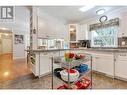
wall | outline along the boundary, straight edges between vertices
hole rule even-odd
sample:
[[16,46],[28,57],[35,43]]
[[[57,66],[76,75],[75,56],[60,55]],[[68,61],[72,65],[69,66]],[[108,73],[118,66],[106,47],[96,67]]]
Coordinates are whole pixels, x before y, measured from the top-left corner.
[[1,34],[0,36],[0,56],[2,54],[2,50],[1,41]]
[[[0,27],[5,27],[11,30],[12,30],[13,40],[13,59],[22,58],[26,57],[25,51],[26,43],[26,36],[29,35],[29,11],[26,7],[22,7],[19,6],[15,7],[15,20],[12,22],[0,22]],[[15,44],[14,41],[14,36],[15,34],[24,35],[24,44]]]
[[[120,23],[118,31],[118,37],[121,37],[123,32],[124,33],[125,33],[127,37],[127,27],[126,29],[127,23],[127,8],[120,8],[120,9],[112,11],[109,13],[105,14],[108,18],[109,19],[117,18],[117,16],[120,20]],[[99,22],[99,17],[94,17],[96,18],[90,18],[92,19],[85,20],[79,23],[82,25],[86,25],[87,26],[85,31],[88,37],[85,38],[87,39],[91,39],[91,33],[89,31],[89,25],[94,24]]]
[[38,20],[39,30],[39,34],[38,35],[43,37],[43,35],[48,36],[50,37],[48,38],[62,38],[66,40],[68,40],[69,39],[68,34],[68,29],[67,31],[68,27],[66,23],[65,25],[65,22],[61,20],[57,19],[59,18],[54,17],[50,14],[49,14],[44,11],[42,10],[44,9],[39,9],[38,7]]

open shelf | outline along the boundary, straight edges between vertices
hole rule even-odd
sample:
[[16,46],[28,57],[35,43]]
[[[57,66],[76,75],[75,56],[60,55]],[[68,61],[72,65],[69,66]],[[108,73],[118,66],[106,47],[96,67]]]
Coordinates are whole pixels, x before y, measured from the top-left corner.
[[[82,73],[80,73],[80,75],[78,79],[79,80],[73,81],[75,82],[70,82],[70,84],[73,84],[82,79],[82,78],[87,76],[87,73],[88,75],[91,71],[89,68],[88,70]],[[59,77],[54,74],[54,77],[56,77],[61,81],[62,81],[66,84],[67,84],[69,83],[63,80],[63,79]]]
[[[57,57],[53,57],[52,59],[52,90],[54,86],[53,87],[54,83],[53,85],[53,80],[54,78],[53,77],[55,77],[59,79],[61,81],[66,85],[68,86],[68,89],[71,89],[71,86],[77,85],[75,84],[79,82],[83,79],[86,78],[89,73],[90,77],[91,78],[87,78],[86,81],[88,79],[90,82],[88,89],[89,87],[91,90],[92,86],[92,56],[88,54],[85,54],[85,57],[80,59],[76,59],[74,58],[70,61],[66,61],[64,57],[64,56]],[[54,68],[53,64],[57,64],[58,65],[62,68],[70,70],[70,69],[74,69],[73,68],[82,64],[84,64],[88,65],[88,64],[84,62],[87,62],[90,61],[90,66],[87,71],[82,72],[84,73],[79,73],[80,75],[77,80],[76,80],[72,82],[70,80],[70,73],[68,73],[68,78],[67,76],[68,81],[64,81],[61,77],[56,76],[54,73]]]
[[79,65],[89,61],[91,56],[89,55],[88,54],[85,58],[81,59],[76,59],[78,60],[75,59],[71,60],[73,61],[69,63],[65,61],[64,57],[63,56],[59,57],[55,57],[53,58],[54,60],[54,64],[60,65],[62,67],[67,69],[72,68],[76,66],[80,66]]

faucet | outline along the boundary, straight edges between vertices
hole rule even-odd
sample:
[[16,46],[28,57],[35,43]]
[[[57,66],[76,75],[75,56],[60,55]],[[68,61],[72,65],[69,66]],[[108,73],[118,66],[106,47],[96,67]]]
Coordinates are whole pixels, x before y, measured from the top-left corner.
[[100,46],[102,49],[104,45],[102,41],[101,42]]

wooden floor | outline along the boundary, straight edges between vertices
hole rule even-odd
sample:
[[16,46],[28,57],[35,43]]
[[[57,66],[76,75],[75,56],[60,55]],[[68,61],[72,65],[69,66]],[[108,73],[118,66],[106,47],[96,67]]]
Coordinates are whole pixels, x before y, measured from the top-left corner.
[[31,73],[28,69],[27,66],[26,59],[22,59],[14,60],[12,58],[12,54],[3,54],[5,55],[0,55],[0,82],[7,81],[7,80],[11,80],[21,77],[25,75],[27,75]]
[[[33,77],[35,76],[28,70],[27,66],[26,61],[25,59],[19,60],[17,60],[13,61],[12,59],[12,55],[10,54],[6,55],[4,55],[0,56],[0,89],[51,89],[52,79],[51,74],[44,76],[40,78]],[[127,89],[127,82],[125,81],[117,80],[119,79],[114,79],[107,77],[106,76],[95,73],[93,73],[93,78],[92,82],[93,86],[92,89]],[[55,78],[54,81],[55,88],[62,84],[64,84],[58,80],[60,79]]]

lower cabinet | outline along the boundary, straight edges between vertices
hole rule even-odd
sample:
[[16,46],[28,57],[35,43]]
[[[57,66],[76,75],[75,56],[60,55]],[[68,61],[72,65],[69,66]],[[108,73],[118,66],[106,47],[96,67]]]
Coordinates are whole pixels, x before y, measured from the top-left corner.
[[118,77],[122,78],[127,79],[127,53],[118,53],[116,58],[115,69],[115,76]]
[[108,74],[106,75],[114,76],[114,58],[113,54],[105,54],[101,55],[103,54],[97,54],[99,55],[94,55],[93,60],[93,67],[92,65],[93,70],[103,73]]
[[51,72],[51,58],[49,57],[50,55],[50,53],[45,54],[47,53],[43,54],[42,52],[40,55],[40,61],[39,65],[40,65],[38,69],[39,69],[39,73],[40,77],[42,75],[48,74],[47,73]]
[[[111,76],[114,76],[122,78],[127,79],[127,53],[116,53],[116,58],[115,56],[116,60],[114,60],[114,54],[112,53],[103,53],[97,52],[91,53],[93,52],[86,52],[92,55],[93,56],[92,63],[92,70],[94,70]],[[62,56],[66,52],[64,51],[61,52],[51,52],[41,53],[37,53],[31,57],[35,60],[31,62],[29,62],[30,64],[30,66],[29,66],[32,71],[33,72],[35,76],[42,76],[46,74],[51,72],[51,57],[60,56],[58,55]],[[61,66],[55,65],[54,68],[58,68]],[[90,62],[91,61],[87,62],[88,66],[90,66]]]

